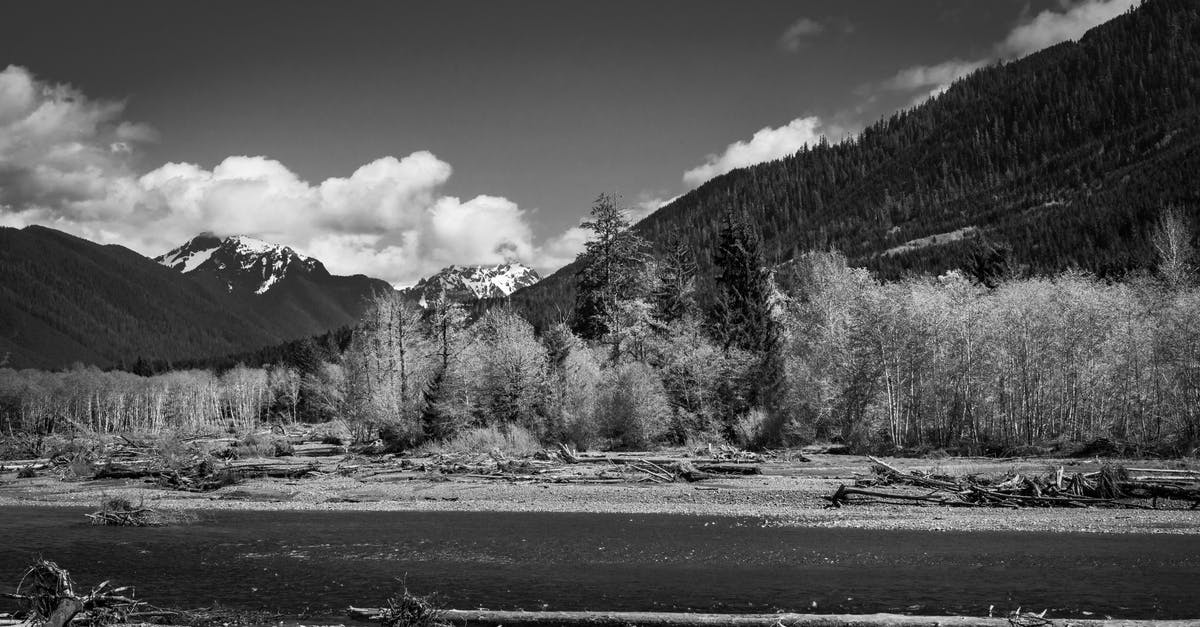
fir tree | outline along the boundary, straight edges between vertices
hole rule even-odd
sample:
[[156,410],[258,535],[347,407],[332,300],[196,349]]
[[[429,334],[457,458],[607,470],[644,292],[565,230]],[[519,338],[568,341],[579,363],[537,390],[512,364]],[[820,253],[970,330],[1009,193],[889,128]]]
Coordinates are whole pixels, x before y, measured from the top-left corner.
[[742,214],[725,214],[720,241],[714,257],[717,273],[715,302],[711,310],[711,328],[716,339],[724,349],[736,348],[754,353],[761,353],[779,341],[779,328],[771,313],[773,290],[772,280],[764,258],[758,236]]
[[711,317],[712,331],[719,344],[728,352],[732,349],[744,351],[753,357],[740,390],[730,388],[724,392],[729,407],[741,406],[744,401],[751,408],[759,408],[767,413],[771,427],[765,436],[767,440],[777,440],[782,427],[780,404],[783,388],[782,330],[772,311],[775,290],[770,272],[766,265],[758,235],[742,214],[726,213],[720,241],[714,260],[718,272],[716,298]]
[[629,229],[630,225],[627,215],[619,206],[614,195],[605,193],[598,197],[591,210],[591,219],[581,224],[583,228],[591,231],[592,235],[578,259],[581,263],[576,276],[577,292],[573,330],[586,340],[603,340],[619,333],[617,314],[619,301],[639,297],[644,290],[644,281],[641,270],[646,260],[645,253],[647,242]]
[[665,256],[657,265],[656,282],[653,294],[655,321],[663,328],[696,312],[696,284],[697,266],[692,250],[678,232],[673,232],[668,239]]
[[468,318],[462,306],[449,300],[443,291],[430,304],[428,318],[430,335],[434,342],[436,363],[433,374],[423,391],[422,429],[426,438],[439,439],[451,436],[460,427],[462,412],[455,411],[454,401],[457,379],[453,371],[454,363],[462,349],[462,335]]

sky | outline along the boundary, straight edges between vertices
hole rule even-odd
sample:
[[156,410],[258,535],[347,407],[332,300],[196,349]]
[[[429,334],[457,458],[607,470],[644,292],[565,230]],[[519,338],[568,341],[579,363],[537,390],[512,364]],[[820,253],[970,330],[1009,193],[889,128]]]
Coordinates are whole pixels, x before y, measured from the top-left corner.
[[793,153],[823,137],[838,142],[884,116],[927,99],[973,69],[1065,41],[1127,10],[1137,0],[729,0],[614,0],[453,0],[436,2],[261,0],[63,2],[24,0],[4,4],[0,21],[0,226],[46,225],[104,243],[121,244],[153,257],[205,231],[256,236],[319,258],[334,274],[368,274],[404,287],[444,266],[518,260],[547,273],[575,258],[587,235],[578,225],[600,192],[618,193],[635,220],[723,172]]

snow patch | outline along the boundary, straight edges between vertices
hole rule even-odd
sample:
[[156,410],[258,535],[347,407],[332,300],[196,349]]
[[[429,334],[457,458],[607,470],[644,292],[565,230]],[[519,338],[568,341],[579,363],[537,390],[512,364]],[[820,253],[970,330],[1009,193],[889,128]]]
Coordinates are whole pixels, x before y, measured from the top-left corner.
[[945,244],[977,236],[979,229],[974,226],[968,226],[948,232],[936,234],[911,240],[883,252],[883,256],[891,256],[911,252],[923,248]]

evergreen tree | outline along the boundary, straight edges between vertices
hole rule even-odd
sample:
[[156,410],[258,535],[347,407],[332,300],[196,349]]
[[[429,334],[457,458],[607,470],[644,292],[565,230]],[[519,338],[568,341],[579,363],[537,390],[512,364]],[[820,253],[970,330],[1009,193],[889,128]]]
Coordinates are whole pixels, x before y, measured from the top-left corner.
[[691,248],[677,231],[671,234],[667,243],[665,256],[659,263],[657,267],[655,287],[653,294],[655,320],[662,329],[696,312],[696,285],[697,265]]
[[[580,266],[576,276],[577,292],[573,330],[585,339],[602,341],[619,335],[618,301],[640,297],[644,290],[644,277],[641,271],[646,259],[647,241],[629,229],[630,223],[624,210],[620,208],[614,195],[605,193],[597,198],[591,210],[591,219],[580,225],[593,233],[578,259]],[[614,344],[614,349],[619,351],[619,346]]]
[[716,340],[725,349],[735,348],[755,353],[760,353],[777,344],[780,332],[771,312],[774,289],[758,236],[743,214],[725,214],[719,245],[713,257],[717,272],[715,301],[711,311],[711,329]]
[[779,402],[783,389],[784,363],[782,352],[783,339],[781,325],[773,314],[774,284],[766,264],[758,235],[742,214],[725,214],[720,243],[715,255],[717,293],[711,316],[711,326],[714,336],[727,353],[732,350],[744,351],[753,357],[741,383],[730,381],[731,387],[723,392],[728,407],[740,407],[743,402],[751,408],[760,408],[768,415],[771,426],[765,440],[777,440],[782,427]]
[[463,348],[464,331],[467,321],[467,315],[462,306],[449,300],[443,291],[431,302],[428,312],[429,333],[434,344],[436,361],[433,374],[423,391],[422,426],[425,437],[439,440],[453,435],[465,422],[465,412],[459,411],[455,402],[457,394],[462,385],[453,368]]

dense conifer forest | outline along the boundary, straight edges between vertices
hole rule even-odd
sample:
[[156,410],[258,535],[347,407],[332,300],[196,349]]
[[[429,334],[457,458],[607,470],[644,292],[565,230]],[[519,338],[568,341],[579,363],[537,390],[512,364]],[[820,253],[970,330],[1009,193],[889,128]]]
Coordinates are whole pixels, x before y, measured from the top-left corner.
[[[1193,220],[1200,218],[1200,89],[1200,6],[1189,0],[1154,0],[1087,33],[1080,41],[1062,43],[1015,62],[1001,63],[976,71],[930,101],[882,120],[846,142],[813,146],[783,159],[736,170],[711,180],[641,221],[634,229],[661,252],[672,233],[679,234],[696,253],[703,296],[709,293],[722,218],[729,211],[742,212],[760,229],[766,261],[776,265],[811,251],[838,250],[856,267],[864,267],[887,279],[967,267],[980,250],[1001,250],[1027,276],[1079,269],[1110,279],[1153,266],[1154,256],[1148,235],[1163,206],[1178,206]],[[513,295],[512,302],[542,329],[560,318],[574,300],[573,277],[580,267],[572,265]]]

